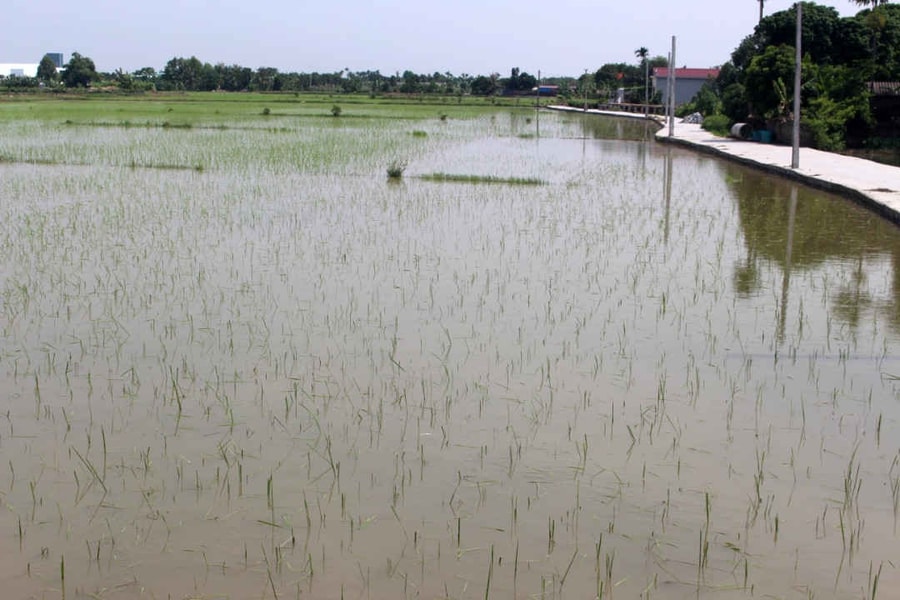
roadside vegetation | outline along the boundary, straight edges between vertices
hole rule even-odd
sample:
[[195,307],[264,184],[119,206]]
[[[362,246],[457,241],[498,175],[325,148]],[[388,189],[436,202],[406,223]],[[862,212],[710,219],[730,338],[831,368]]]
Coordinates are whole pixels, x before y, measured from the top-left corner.
[[[803,143],[823,150],[840,151],[849,148],[883,147],[896,137],[896,133],[871,90],[871,82],[900,81],[900,5],[872,2],[873,8],[866,8],[853,17],[840,17],[836,9],[809,2],[803,2],[801,117]],[[717,79],[709,81],[691,102],[681,107],[677,114],[702,113],[706,119],[704,127],[719,132],[733,122],[749,122],[755,127],[772,130],[777,138],[789,132],[793,118],[792,111],[796,10],[792,8],[765,16],[753,31],[734,49],[730,61],[723,65]]]

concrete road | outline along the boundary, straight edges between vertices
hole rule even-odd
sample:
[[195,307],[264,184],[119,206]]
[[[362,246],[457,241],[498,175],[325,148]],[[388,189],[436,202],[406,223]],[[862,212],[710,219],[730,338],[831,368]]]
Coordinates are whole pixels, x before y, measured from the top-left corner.
[[791,169],[792,147],[717,137],[703,129],[698,125],[681,123],[676,120],[673,137],[669,137],[669,129],[667,125],[657,132],[657,141],[675,143],[746,164],[778,175],[794,178],[810,185],[854,198],[895,222],[900,223],[900,168],[886,165],[863,159],[801,147],[799,154],[799,168]]

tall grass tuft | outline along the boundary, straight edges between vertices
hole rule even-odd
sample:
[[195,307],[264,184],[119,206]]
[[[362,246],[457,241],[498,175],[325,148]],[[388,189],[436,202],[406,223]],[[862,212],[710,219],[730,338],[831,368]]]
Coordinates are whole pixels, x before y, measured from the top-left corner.
[[387,167],[387,175],[388,179],[393,180],[398,180],[402,177],[407,165],[405,161],[395,160]]

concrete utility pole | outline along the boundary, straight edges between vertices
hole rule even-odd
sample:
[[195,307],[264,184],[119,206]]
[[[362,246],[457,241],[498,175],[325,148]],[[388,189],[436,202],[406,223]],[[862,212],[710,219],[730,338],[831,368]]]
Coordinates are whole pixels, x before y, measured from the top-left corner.
[[760,7],[759,14],[759,22],[761,22],[763,18],[765,0],[758,0],[759,2]]
[[644,57],[645,75],[645,105],[644,107],[645,117],[649,114],[649,54]]
[[675,111],[675,93],[676,79],[675,75],[676,53],[676,36],[672,36],[672,46],[670,54],[670,59],[668,71],[668,86],[669,94],[668,98],[669,112],[669,137],[674,137]]
[[583,83],[583,89],[582,91],[583,93],[584,107],[583,109],[586,113],[587,109],[587,99],[588,91],[587,93],[588,77],[588,69],[585,69]]
[[796,4],[796,18],[795,65],[794,84],[792,142],[792,159],[791,168],[795,169],[799,168],[800,115],[801,107],[800,89],[801,87],[801,68],[802,54],[801,50],[802,32],[802,3],[798,1]]

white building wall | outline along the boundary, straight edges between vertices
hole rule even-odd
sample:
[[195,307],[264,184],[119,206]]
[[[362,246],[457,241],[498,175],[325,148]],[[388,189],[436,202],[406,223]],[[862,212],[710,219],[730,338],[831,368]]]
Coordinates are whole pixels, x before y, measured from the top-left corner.
[[36,77],[39,64],[37,63],[0,63],[0,75],[8,77],[14,74],[17,75],[29,77]]
[[[707,80],[703,79],[688,78],[676,77],[675,88],[675,104],[678,106],[690,102],[693,98],[700,90]],[[667,80],[665,77],[653,76],[653,87],[655,91],[660,91],[662,96],[662,105],[668,105],[668,93]]]

